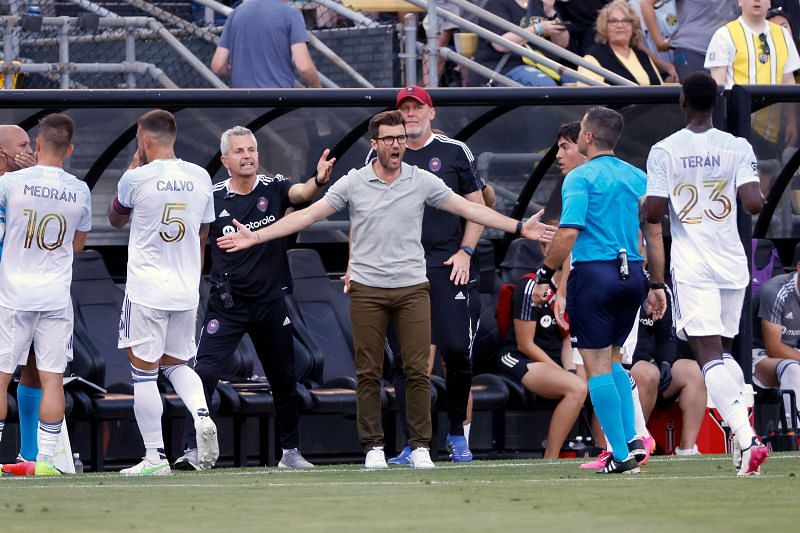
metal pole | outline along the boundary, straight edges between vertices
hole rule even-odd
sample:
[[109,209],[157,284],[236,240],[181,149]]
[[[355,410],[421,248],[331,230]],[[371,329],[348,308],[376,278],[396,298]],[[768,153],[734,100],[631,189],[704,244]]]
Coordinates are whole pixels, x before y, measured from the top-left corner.
[[119,15],[89,0],[68,0],[68,1],[85,9],[90,12],[100,15],[102,17],[118,18]]
[[150,75],[161,83],[165,88],[172,89],[179,89],[179,86],[172,81],[161,69],[156,66],[152,64],[147,63],[147,71]]
[[320,80],[321,85],[326,88],[341,88],[340,86],[331,80],[326,76],[323,74],[318,72],[318,76]]
[[124,2],[133,6],[149,14],[161,21],[165,21],[182,29],[189,32],[193,35],[206,41],[218,45],[219,37],[208,29],[200,27],[150,3],[143,0],[123,0]]
[[427,5],[427,15],[428,23],[427,32],[428,72],[428,87],[438,87],[438,33],[437,4],[437,0],[428,0]]
[[69,56],[69,42],[68,37],[70,26],[68,21],[64,16],[65,22],[59,29],[59,61],[61,66],[60,79],[60,83],[61,89],[70,89]]
[[224,15],[228,16],[233,9],[215,0],[193,0],[197,3],[203,6],[208,10],[211,10]]
[[[603,77],[609,82],[619,85],[636,85],[625,78],[587,61],[582,57],[529,32],[515,24],[508,21],[481,8],[466,0],[452,0],[451,3],[468,12],[473,14],[506,32],[511,32],[525,39],[540,49],[550,53],[562,59],[583,67]],[[456,16],[448,12],[442,13],[440,10],[440,15],[460,25],[459,21],[445,15]],[[540,59],[536,61],[553,69]],[[411,1],[416,5],[416,1]]]
[[497,82],[502,85],[510,87],[524,87],[523,85],[472,60],[451,50],[446,47],[439,47],[439,54],[444,58],[460,65],[464,66],[473,71]]
[[206,6],[204,9],[204,22],[208,25],[213,25],[215,17],[214,12],[211,8]]
[[201,61],[176,38],[160,23],[153,19],[149,19],[149,27],[160,35],[164,41],[168,44],[196,70],[213,86],[217,88],[228,88],[228,86],[221,80]]
[[416,40],[417,36],[417,18],[415,13],[407,13],[404,17],[404,51],[401,56],[405,61],[405,76],[406,86],[417,85],[417,44]]
[[[357,25],[371,27],[378,26],[379,24],[371,19],[357,12],[353,11],[338,3],[332,0],[313,0],[317,3],[356,23]],[[201,0],[205,2],[209,0]]]
[[[503,38],[480,26],[438,7],[438,14],[444,18],[455,23],[461,28],[472,32],[489,41],[500,45],[518,55],[523,56],[554,70],[560,74],[568,74],[578,81],[590,86],[604,86],[608,84],[579,73],[575,70],[566,67],[544,56],[536,54],[530,49]],[[405,0],[411,4],[426,9],[428,4],[425,0]],[[624,85],[635,86],[636,84],[609,72],[608,80],[611,76],[624,80]],[[578,56],[574,56],[584,63],[589,63]],[[592,65],[593,71],[597,71],[598,67]],[[528,37],[535,37],[531,33]],[[529,33],[521,30],[525,34]]]
[[323,42],[310,32],[307,32],[309,43],[325,57],[354,80],[361,86],[367,88],[374,88],[374,85],[361,75]]
[[[125,30],[125,44],[126,62],[132,63],[136,62],[135,43],[135,37],[134,28],[128,26]],[[136,77],[134,73],[130,72],[126,76],[126,84],[127,88],[132,89],[136,87]]]
[[[13,50],[12,35],[16,28],[11,18],[6,19],[3,27],[4,41],[4,67],[10,67],[15,57]],[[7,69],[4,74],[4,89],[8,90],[13,89],[13,73]],[[16,5],[12,2],[12,8]]]

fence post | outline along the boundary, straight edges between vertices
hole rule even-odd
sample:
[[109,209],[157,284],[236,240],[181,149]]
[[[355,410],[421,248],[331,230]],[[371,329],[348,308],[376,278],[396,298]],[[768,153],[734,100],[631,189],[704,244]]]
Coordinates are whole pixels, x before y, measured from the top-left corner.
[[[134,28],[130,26],[126,26],[125,31],[125,52],[126,62],[132,64],[136,62],[135,41],[135,33]],[[136,76],[134,72],[130,71],[126,73],[126,85],[128,89],[136,88]]]
[[70,89],[70,76],[69,53],[69,37],[70,23],[66,18],[62,18],[62,23],[59,27],[58,37],[59,41],[60,84],[60,89]]
[[416,44],[417,32],[417,18],[415,13],[407,13],[404,17],[404,50],[402,57],[405,61],[405,86],[417,85],[417,48]]
[[427,27],[428,57],[428,70],[429,76],[428,83],[428,87],[438,87],[438,61],[439,57],[438,50],[438,22],[436,9],[437,5],[437,0],[429,0],[427,7],[427,17],[428,23]]

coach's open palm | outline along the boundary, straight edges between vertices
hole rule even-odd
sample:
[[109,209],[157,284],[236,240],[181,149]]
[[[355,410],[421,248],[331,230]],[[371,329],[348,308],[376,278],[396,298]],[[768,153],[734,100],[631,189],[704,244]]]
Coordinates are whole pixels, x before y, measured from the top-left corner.
[[223,235],[217,239],[217,243],[220,248],[229,252],[234,252],[250,248],[259,242],[258,238],[255,233],[250,230],[244,225],[234,218],[232,224],[236,227],[237,231],[228,235]]
[[544,242],[551,242],[557,229],[555,227],[539,222],[545,211],[542,209],[530,218],[523,224],[522,231],[522,236],[531,240],[538,240]]

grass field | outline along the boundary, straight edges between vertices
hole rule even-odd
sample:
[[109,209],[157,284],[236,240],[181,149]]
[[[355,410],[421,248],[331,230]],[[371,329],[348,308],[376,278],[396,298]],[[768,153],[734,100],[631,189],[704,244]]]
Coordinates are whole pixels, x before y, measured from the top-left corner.
[[688,459],[654,457],[639,475],[606,477],[577,470],[577,461],[476,461],[469,465],[440,464],[433,472],[402,469],[368,472],[355,465],[318,467],[309,471],[288,471],[269,468],[249,469],[221,469],[208,472],[180,473],[161,478],[123,478],[114,473],[67,476],[58,479],[0,478],[0,531],[307,531],[525,531],[630,531],[635,532],[744,531],[798,531],[800,512],[800,453],[772,455],[760,477],[736,478],[728,456],[706,456]]

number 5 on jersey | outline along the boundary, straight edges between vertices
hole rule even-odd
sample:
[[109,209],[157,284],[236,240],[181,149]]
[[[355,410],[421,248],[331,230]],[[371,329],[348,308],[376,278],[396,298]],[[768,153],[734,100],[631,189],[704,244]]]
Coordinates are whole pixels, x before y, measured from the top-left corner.
[[163,209],[161,223],[165,225],[177,224],[177,231],[173,236],[167,231],[160,231],[159,235],[163,241],[170,243],[179,242],[185,236],[186,230],[186,226],[183,219],[173,214],[174,211],[185,211],[187,207],[188,203],[166,203]]

